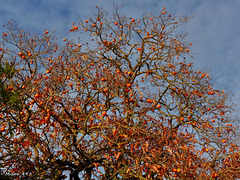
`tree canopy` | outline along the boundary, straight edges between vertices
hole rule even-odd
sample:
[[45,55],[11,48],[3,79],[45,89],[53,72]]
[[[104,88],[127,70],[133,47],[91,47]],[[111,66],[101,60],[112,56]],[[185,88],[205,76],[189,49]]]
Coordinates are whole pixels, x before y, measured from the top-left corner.
[[240,157],[238,137],[235,126],[237,120],[231,116],[232,107],[228,94],[221,90],[215,90],[210,75],[203,71],[196,70],[188,60],[191,56],[191,44],[185,40],[185,34],[177,34],[177,28],[189,20],[188,17],[175,17],[167,12],[164,7],[158,16],[147,14],[138,19],[123,16],[116,7],[112,15],[98,7],[96,13],[89,18],[73,25],[69,32],[74,33],[81,38],[70,40],[66,39],[60,40],[55,34],[47,30],[42,34],[34,34],[21,29],[13,22],[6,23],[0,46],[0,125],[0,163],[3,174],[12,176],[16,179],[64,179],[68,176],[72,180],[85,179],[133,179],[235,179],[240,178]]

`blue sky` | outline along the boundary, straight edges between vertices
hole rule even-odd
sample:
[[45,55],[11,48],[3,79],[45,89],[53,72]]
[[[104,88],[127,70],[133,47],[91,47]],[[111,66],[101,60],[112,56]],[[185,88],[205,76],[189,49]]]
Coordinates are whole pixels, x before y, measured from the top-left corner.
[[72,22],[77,22],[81,19],[85,19],[85,17],[91,16],[91,12],[95,10],[96,5],[101,6],[107,10],[112,10],[113,4],[124,5],[122,12],[131,17],[140,17],[144,12],[149,12],[157,13],[164,5],[168,11],[177,16],[194,14],[194,18],[182,27],[180,31],[188,32],[188,40],[193,43],[192,50],[196,54],[194,59],[189,59],[189,61],[194,62],[196,68],[206,70],[210,70],[212,76],[217,83],[216,88],[230,91],[234,96],[232,101],[240,106],[240,61],[239,57],[240,43],[240,0],[150,0],[6,0],[1,0],[0,11],[0,26],[11,20],[16,20],[20,27],[34,32],[41,33],[46,29],[51,31],[56,30],[59,35],[67,36],[69,30],[72,26]]

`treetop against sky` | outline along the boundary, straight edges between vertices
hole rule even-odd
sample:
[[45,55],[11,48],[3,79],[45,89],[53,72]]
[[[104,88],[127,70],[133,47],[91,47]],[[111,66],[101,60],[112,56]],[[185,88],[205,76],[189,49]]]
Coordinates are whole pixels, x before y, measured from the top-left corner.
[[[230,91],[234,96],[231,100],[238,105],[240,100],[240,95],[238,90],[240,86],[238,70],[240,66],[238,59],[239,43],[239,38],[240,27],[238,22],[240,2],[236,0],[227,1],[223,0],[213,1],[169,0],[135,0],[131,1],[125,0],[117,1],[107,0],[93,0],[89,1],[77,0],[48,0],[34,1],[28,0],[18,1],[10,0],[2,2],[0,9],[1,18],[0,23],[2,25],[6,23],[11,19],[16,21],[20,26],[33,32],[42,33],[46,29],[50,31],[58,31],[58,33],[65,37],[69,28],[73,22],[77,22],[89,15],[94,9],[96,5],[104,7],[104,9],[112,9],[113,3],[124,6],[122,12],[130,17],[141,17],[143,13],[154,13],[155,15],[164,7],[173,14],[177,15],[194,15],[193,19],[181,27],[181,31],[188,33],[187,39],[193,43],[194,53],[194,58],[190,60],[200,69],[209,70],[214,74],[214,81],[217,82],[217,87],[226,91]],[[236,109],[238,111],[239,105]]]

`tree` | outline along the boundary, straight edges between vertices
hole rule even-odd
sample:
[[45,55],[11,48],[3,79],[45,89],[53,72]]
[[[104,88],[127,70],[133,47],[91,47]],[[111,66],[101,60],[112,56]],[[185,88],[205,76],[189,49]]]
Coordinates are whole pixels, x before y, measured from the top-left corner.
[[176,28],[190,19],[186,17],[175,18],[163,8],[159,16],[145,15],[140,19],[129,18],[120,14],[116,7],[112,17],[99,7],[97,13],[84,21],[80,21],[78,25],[74,24],[70,32],[82,35],[85,40],[76,41],[63,39],[63,43],[52,33],[46,31],[41,35],[32,34],[21,29],[14,23],[10,22],[4,27],[8,30],[3,35],[1,46],[1,88],[0,121],[1,125],[0,144],[0,161],[3,172],[10,175],[16,175],[20,179],[63,179],[67,176],[74,180],[81,179],[176,179],[233,179],[240,178],[240,160],[238,136],[234,126],[237,120],[231,117],[232,106],[225,91],[215,90],[209,74],[194,69],[192,63],[187,63],[186,58],[191,56],[191,43],[185,42],[184,35],[176,33]]

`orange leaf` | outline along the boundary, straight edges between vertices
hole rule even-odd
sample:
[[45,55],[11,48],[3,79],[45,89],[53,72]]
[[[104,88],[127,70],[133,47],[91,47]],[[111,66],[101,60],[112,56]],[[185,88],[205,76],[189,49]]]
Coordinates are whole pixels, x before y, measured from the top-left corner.
[[116,160],[118,160],[121,154],[121,152],[118,152],[116,155]]

